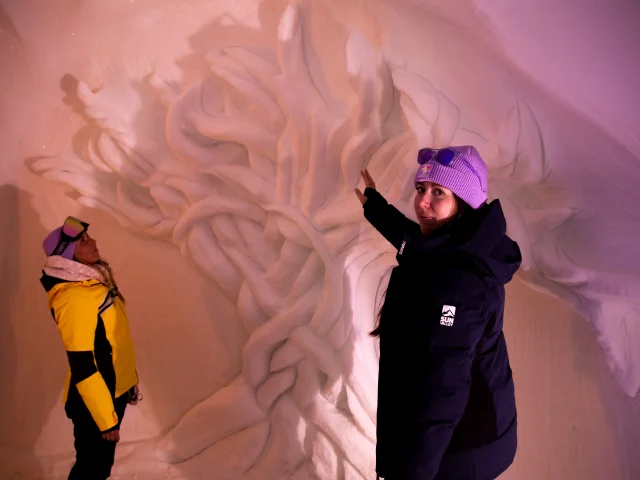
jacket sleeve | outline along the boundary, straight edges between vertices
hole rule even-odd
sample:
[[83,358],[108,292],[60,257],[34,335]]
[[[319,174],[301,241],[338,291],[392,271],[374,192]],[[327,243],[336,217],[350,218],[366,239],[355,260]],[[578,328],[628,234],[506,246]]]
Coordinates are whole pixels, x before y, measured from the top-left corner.
[[112,395],[96,365],[94,353],[95,335],[98,318],[98,311],[101,300],[81,291],[61,293],[62,297],[54,308],[54,314],[61,337],[66,350],[71,372],[71,383],[75,385],[81,397],[101,432],[109,431],[118,424],[118,417],[115,411]]
[[387,202],[385,198],[376,190],[372,188],[366,188],[363,194],[367,197],[367,201],[363,204],[365,218],[398,250],[400,249],[405,233],[419,231],[419,227],[417,223],[410,220],[398,210]]
[[455,297],[451,297],[427,312],[426,325],[421,343],[427,347],[416,357],[415,377],[417,381],[413,397],[407,400],[408,407],[405,419],[409,435],[415,437],[407,439],[415,448],[409,449],[407,461],[403,462],[409,470],[407,478],[434,479],[438,473],[443,456],[451,441],[454,429],[458,424],[466,409],[470,393],[472,365],[476,348],[482,337],[488,321],[484,298],[472,298],[459,294]]

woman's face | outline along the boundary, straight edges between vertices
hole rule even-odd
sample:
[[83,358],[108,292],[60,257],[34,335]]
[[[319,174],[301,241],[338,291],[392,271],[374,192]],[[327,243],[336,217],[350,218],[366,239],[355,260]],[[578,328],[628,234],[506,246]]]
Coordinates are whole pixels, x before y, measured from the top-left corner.
[[421,182],[417,184],[414,202],[414,207],[420,226],[422,232],[426,234],[439,228],[453,220],[458,212],[458,207],[455,195],[448,189],[431,182]]
[[77,240],[74,251],[74,257],[79,262],[87,264],[94,264],[100,259],[99,252],[96,245],[96,241],[89,236],[87,232],[84,232],[79,240]]

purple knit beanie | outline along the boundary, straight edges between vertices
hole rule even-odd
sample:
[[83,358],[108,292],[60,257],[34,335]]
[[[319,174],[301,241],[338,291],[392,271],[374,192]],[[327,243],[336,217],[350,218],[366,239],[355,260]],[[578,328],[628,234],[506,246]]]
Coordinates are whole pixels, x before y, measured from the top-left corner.
[[420,165],[415,175],[414,182],[415,187],[420,182],[433,182],[450,190],[474,209],[479,208],[487,199],[487,186],[488,172],[487,167],[474,146],[459,146],[440,149],[423,148],[418,153],[418,161]]
[[[60,240],[62,231],[62,227],[58,227],[51,232],[47,236],[43,242],[43,248],[46,255],[49,256],[53,255],[54,251]],[[74,241],[68,244],[64,250],[60,255],[65,258],[72,260],[74,255],[75,247],[76,242]]]

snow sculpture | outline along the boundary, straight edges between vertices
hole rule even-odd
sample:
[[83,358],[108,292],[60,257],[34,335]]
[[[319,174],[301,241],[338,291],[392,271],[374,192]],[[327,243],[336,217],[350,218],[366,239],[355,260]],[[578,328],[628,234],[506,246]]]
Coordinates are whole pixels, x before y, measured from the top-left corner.
[[[77,91],[87,114],[102,130],[87,146],[84,160],[71,155],[38,160],[32,167],[50,181],[64,183],[79,193],[79,203],[108,212],[124,226],[174,243],[234,300],[250,338],[243,349],[243,368],[239,378],[190,410],[171,431],[138,451],[140,458],[151,453],[170,464],[196,464],[217,444],[226,444],[231,455],[211,467],[232,478],[374,478],[375,410],[377,367],[376,343],[368,337],[381,293],[396,255],[362,220],[362,208],[353,194],[361,168],[368,167],[383,194],[408,213],[417,145],[475,144],[488,161],[492,178],[490,193],[502,199],[513,235],[522,245],[528,280],[571,300],[584,294],[569,276],[552,276],[536,242],[573,214],[545,183],[548,173],[541,132],[529,108],[517,103],[495,137],[461,128],[459,109],[424,78],[388,62],[356,31],[347,40],[347,70],[353,96],[339,99],[309,69],[311,44],[305,42],[300,13],[306,2],[292,2],[280,20],[277,54],[238,47],[225,48],[207,57],[213,75],[183,90],[153,72],[148,78],[148,90],[129,79],[113,75],[96,93],[81,81]],[[629,393],[638,387],[638,358],[613,358],[612,366]],[[152,90],[166,110],[166,125],[137,119],[141,108],[159,109],[148,94]]]

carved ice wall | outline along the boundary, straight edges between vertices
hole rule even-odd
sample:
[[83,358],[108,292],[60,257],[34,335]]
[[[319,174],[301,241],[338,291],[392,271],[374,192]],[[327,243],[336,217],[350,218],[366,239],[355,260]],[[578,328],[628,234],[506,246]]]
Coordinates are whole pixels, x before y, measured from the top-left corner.
[[[350,94],[344,97],[326,87],[321,68],[311,68],[319,53],[305,32],[302,13],[308,2],[294,2],[284,11],[277,34],[277,51],[267,52],[234,45],[207,55],[211,75],[187,86],[151,71],[134,78],[117,72],[105,73],[102,86],[94,91],[82,80],[77,91],[89,120],[99,126],[102,132],[86,144],[84,158],[68,153],[34,162],[32,168],[48,180],[65,184],[77,193],[80,204],[106,211],[124,226],[175,244],[234,300],[250,340],[244,345],[242,375],[188,412],[168,434],[135,447],[131,457],[141,462],[163,461],[201,471],[217,444],[229,455],[214,467],[231,478],[275,478],[283,472],[295,478],[374,478],[375,414],[378,345],[367,335],[396,254],[362,219],[362,210],[353,193],[361,168],[367,167],[386,197],[409,215],[417,146],[476,145],[490,166],[490,194],[503,202],[511,234],[522,245],[526,281],[571,303],[595,326],[610,366],[625,391],[633,396],[640,385],[640,354],[632,346],[640,342],[638,279],[577,266],[558,243],[557,228],[579,211],[557,184],[549,180],[554,162],[546,156],[543,132],[526,102],[516,100],[507,119],[495,120],[496,128],[476,132],[461,123],[460,107],[423,77],[387,59],[357,31],[351,32],[345,45]],[[135,117],[142,108],[165,108],[165,117],[145,124]]]

